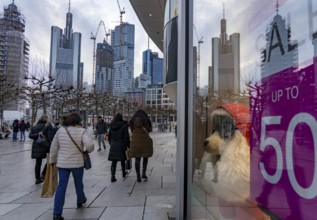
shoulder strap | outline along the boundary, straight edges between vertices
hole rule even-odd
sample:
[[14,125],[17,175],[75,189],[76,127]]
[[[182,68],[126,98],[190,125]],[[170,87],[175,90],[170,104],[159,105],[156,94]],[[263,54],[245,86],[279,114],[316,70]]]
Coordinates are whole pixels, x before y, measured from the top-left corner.
[[68,134],[70,138],[77,148],[81,153],[82,155],[83,153],[83,152],[79,147],[70,134],[67,128],[65,126],[65,129]]

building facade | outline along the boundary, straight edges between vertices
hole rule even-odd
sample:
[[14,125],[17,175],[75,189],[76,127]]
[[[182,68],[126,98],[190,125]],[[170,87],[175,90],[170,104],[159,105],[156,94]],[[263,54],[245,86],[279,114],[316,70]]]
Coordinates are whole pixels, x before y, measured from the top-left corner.
[[147,88],[148,85],[151,85],[151,77],[145,74],[140,74],[139,77],[136,78],[138,87],[136,88],[143,88],[143,89]]
[[128,89],[133,88],[134,72],[134,47],[135,29],[134,25],[125,22],[115,27],[111,34],[111,45],[113,49],[114,53],[114,58],[113,91],[113,95],[118,96],[122,96],[124,92],[128,92]]
[[114,53],[112,48],[104,39],[103,43],[98,43],[97,45],[96,58],[96,77],[95,81],[96,91],[98,93],[107,93],[112,94],[113,92],[112,85],[113,87],[113,80],[114,58]]
[[24,36],[25,28],[25,18],[18,9],[18,7],[13,3],[8,5],[7,8],[5,5],[3,15],[0,19],[0,76],[2,80],[5,79],[7,83],[15,84],[13,85],[18,86],[23,86],[25,82],[24,77],[28,75],[29,57],[29,49],[30,45],[28,39]]
[[[145,107],[153,110],[157,110],[152,112],[151,117],[152,122],[157,123],[159,123],[175,121],[176,116],[175,112],[176,106],[163,90],[163,84],[158,84],[154,85],[150,85],[146,88],[145,95],[145,103],[146,103]],[[170,116],[167,116],[163,113],[167,113],[168,111],[172,111],[171,112]]]
[[50,68],[49,72],[51,76],[55,79],[55,87],[62,87],[66,88],[72,86],[77,89],[82,89],[82,81],[83,67],[84,66],[81,62],[81,33],[73,32],[72,26],[73,16],[69,9],[66,15],[66,25],[64,31],[60,28],[56,26],[51,26],[51,36],[50,59]]
[[18,106],[15,100],[7,97],[6,92],[10,91],[10,88],[15,87],[15,88],[24,86],[26,81],[24,78],[28,76],[29,60],[29,52],[30,44],[24,33],[25,31],[25,19],[13,1],[12,3],[7,6],[4,6],[3,16],[0,17],[0,84],[1,82],[0,89],[0,118],[4,117],[3,116],[3,110],[18,110]]

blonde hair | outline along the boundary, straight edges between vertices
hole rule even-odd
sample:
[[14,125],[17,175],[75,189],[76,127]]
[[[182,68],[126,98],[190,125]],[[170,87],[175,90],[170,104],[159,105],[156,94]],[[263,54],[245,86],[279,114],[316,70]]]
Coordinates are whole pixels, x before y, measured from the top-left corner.
[[37,122],[36,124],[41,123],[49,124],[50,123],[49,118],[49,116],[45,114],[43,114]]

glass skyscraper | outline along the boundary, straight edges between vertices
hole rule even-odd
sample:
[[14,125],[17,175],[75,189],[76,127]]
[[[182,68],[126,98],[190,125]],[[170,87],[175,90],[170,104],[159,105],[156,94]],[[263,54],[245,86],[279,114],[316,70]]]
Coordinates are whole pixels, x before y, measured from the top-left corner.
[[82,88],[82,78],[83,70],[80,68],[83,67],[83,63],[80,62],[81,50],[81,33],[77,32],[73,33],[72,24],[72,14],[69,10],[66,16],[66,26],[64,29],[64,34],[62,29],[56,26],[51,26],[51,39],[50,62],[50,76],[56,79],[55,82],[55,86],[60,87],[67,87],[72,86],[78,89]]
[[122,23],[113,30],[111,34],[111,43],[114,53],[114,64],[113,87],[113,95],[122,96],[124,92],[127,92],[129,88],[133,88],[134,72],[134,48],[135,28],[133,24],[126,23]]
[[145,51],[144,50],[143,54],[142,73],[150,77],[151,77],[151,83],[152,85],[157,84],[162,84],[163,82],[163,58],[160,58],[159,59],[158,54],[159,53],[153,52],[149,49]]

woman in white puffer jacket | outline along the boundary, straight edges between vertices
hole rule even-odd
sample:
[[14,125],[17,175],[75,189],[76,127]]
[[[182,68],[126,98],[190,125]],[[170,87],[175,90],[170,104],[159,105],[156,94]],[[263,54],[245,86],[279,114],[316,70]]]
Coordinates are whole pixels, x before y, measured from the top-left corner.
[[50,152],[50,163],[56,163],[58,169],[59,177],[59,181],[56,192],[54,200],[54,210],[53,214],[54,216],[53,220],[63,220],[62,213],[65,200],[65,196],[69,178],[71,172],[72,173],[76,190],[77,198],[77,207],[80,208],[87,200],[83,188],[84,188],[83,184],[84,162],[82,154],[73,142],[70,137],[71,136],[76,143],[83,151],[92,152],[94,148],[93,140],[89,137],[85,129],[81,127],[81,118],[78,113],[72,112],[74,113],[70,113],[66,119],[66,126],[60,128],[55,135],[51,145]]

